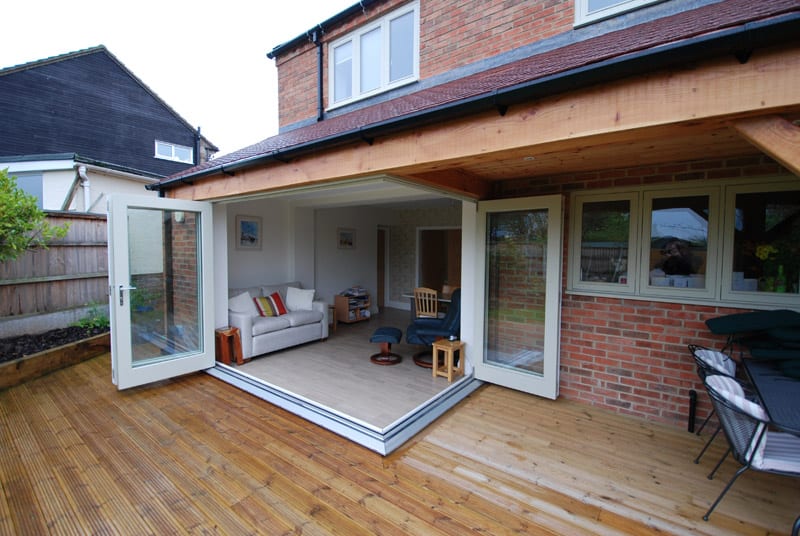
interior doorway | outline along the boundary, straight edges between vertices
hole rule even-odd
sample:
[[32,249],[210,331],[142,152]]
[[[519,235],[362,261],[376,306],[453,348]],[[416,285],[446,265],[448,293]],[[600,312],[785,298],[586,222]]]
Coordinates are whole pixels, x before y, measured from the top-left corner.
[[461,287],[461,249],[462,233],[460,228],[419,228],[418,233],[418,286],[436,289],[443,289],[445,284],[453,288]]

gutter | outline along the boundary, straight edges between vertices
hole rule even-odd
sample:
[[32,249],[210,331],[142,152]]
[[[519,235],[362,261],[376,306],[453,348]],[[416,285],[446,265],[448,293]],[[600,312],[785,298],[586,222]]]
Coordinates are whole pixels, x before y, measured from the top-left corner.
[[328,136],[316,139],[229,163],[216,166],[147,186],[149,190],[159,190],[177,183],[190,183],[195,179],[223,173],[229,175],[237,170],[268,162],[285,163],[294,157],[324,148],[331,148],[355,141],[365,141],[371,144],[376,137],[390,134],[416,127],[492,110],[504,115],[510,106],[544,97],[652,71],[670,66],[728,54],[734,55],[744,64],[754,49],[783,42],[794,41],[800,33],[800,13],[792,13],[764,21],[750,22],[739,26],[620,56],[452,102],[439,105]]

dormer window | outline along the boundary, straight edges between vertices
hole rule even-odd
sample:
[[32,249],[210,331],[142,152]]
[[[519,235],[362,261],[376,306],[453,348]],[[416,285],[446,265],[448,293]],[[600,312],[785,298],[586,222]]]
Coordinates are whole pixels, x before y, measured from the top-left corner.
[[611,17],[646,5],[655,3],[663,0],[575,0],[575,25],[581,25]]
[[156,140],[155,143],[155,158],[156,158],[190,164],[194,163],[193,149],[189,147]]
[[417,80],[419,71],[419,8],[417,2],[413,2],[337,40],[330,45],[329,62],[330,82],[329,91],[331,108],[373,95]]

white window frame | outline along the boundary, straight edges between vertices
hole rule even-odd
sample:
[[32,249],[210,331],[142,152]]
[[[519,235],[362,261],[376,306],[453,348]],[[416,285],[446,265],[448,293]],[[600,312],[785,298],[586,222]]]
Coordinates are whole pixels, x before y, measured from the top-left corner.
[[[574,194],[572,210],[573,218],[571,224],[570,251],[569,266],[577,269],[576,277],[572,281],[571,290],[596,290],[601,289],[618,294],[632,294],[636,292],[636,278],[627,275],[638,273],[639,256],[636,248],[639,241],[638,235],[641,225],[639,221],[639,192],[620,191],[606,194],[578,193]],[[583,225],[583,204],[589,203],[612,202],[615,201],[629,201],[630,212],[626,279],[626,283],[616,282],[583,281],[581,277],[582,263],[582,249],[581,232]]]
[[[732,301],[749,304],[756,304],[764,303],[766,296],[771,305],[775,307],[784,306],[794,308],[798,308],[798,298],[800,294],[744,291],[732,291],[733,267],[732,261],[734,249],[736,208],[736,195],[749,193],[772,192],[790,190],[800,190],[797,182],[789,183],[783,181],[772,183],[752,183],[731,185],[725,192],[725,221],[723,239],[725,256],[731,259],[728,263],[727,269],[723,269],[721,282],[722,296],[722,301]],[[787,188],[791,184],[795,188]]]
[[[567,293],[681,303],[692,303],[731,307],[773,307],[777,305],[793,308],[800,308],[800,294],[756,291],[732,291],[735,208],[736,194],[746,193],[800,190],[797,181],[784,177],[756,177],[721,181],[711,186],[705,181],[686,182],[677,189],[675,184],[670,184],[632,188],[592,190],[573,194],[571,200],[569,230],[569,259],[567,273]],[[705,278],[705,288],[660,288],[649,284],[651,207],[653,198],[697,196],[709,194],[709,215]],[[631,200],[631,221],[627,284],[604,282],[581,281],[581,221],[584,203],[623,200]]]
[[575,0],[575,26],[578,26],[591,23],[618,15],[625,12],[640,8],[641,7],[659,2],[664,0],[620,0],[616,3],[610,6],[592,11],[590,11],[589,4],[590,0]]
[[[419,10],[419,2],[415,1],[385,15],[379,19],[352,32],[330,44],[328,48],[328,71],[329,75],[328,90],[329,110],[411,83],[418,81],[419,77],[419,35],[420,31]],[[389,81],[389,72],[390,36],[389,27],[391,21],[413,11],[413,48],[412,53],[413,65],[411,74],[394,81]],[[367,33],[381,27],[381,37],[382,41],[380,82],[378,87],[369,91],[361,92],[360,87],[360,74],[361,55],[360,48],[361,36]],[[335,69],[335,49],[348,42],[352,44],[351,93],[349,97],[335,101],[336,74]]]
[[[672,188],[667,189],[655,188],[642,191],[642,222],[641,239],[637,245],[640,252],[639,288],[640,294],[648,296],[679,297],[695,299],[714,299],[718,296],[717,287],[718,265],[721,240],[718,232],[720,217],[720,187],[711,187],[676,189]],[[649,269],[651,252],[650,247],[645,247],[651,240],[652,213],[651,209],[653,200],[680,197],[701,197],[707,195],[709,202],[709,210],[706,258],[705,263],[705,283],[704,288],[685,288],[651,286]]]
[[[160,159],[184,163],[190,164],[194,164],[194,151],[192,147],[185,146],[159,140],[155,140],[154,145],[154,157]],[[188,151],[189,155],[188,159],[179,158],[176,149],[183,149]],[[166,156],[159,153],[159,147],[169,148],[172,156]]]

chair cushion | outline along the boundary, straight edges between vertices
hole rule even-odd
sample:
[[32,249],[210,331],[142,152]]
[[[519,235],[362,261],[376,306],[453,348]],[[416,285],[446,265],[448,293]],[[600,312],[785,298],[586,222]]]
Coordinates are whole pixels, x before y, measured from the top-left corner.
[[790,472],[800,474],[800,437],[788,433],[768,431],[762,458],[758,462],[758,466],[755,459],[753,462],[753,467],[758,469],[775,471]]
[[291,311],[286,314],[285,317],[288,321],[290,326],[293,327],[320,322],[324,316],[322,312],[315,310],[300,310],[298,311]]
[[253,330],[252,335],[254,336],[286,329],[290,327],[290,322],[287,316],[283,315],[284,316],[270,317],[264,317],[258,316],[253,321]]
[[399,343],[402,338],[402,332],[400,329],[386,326],[387,327],[379,327],[373,334],[370,339],[370,342],[375,343],[379,343],[386,342],[394,344]]
[[721,352],[705,348],[697,348],[694,352],[695,357],[705,364],[706,366],[726,375],[734,376],[736,371],[736,363],[725,354]]

